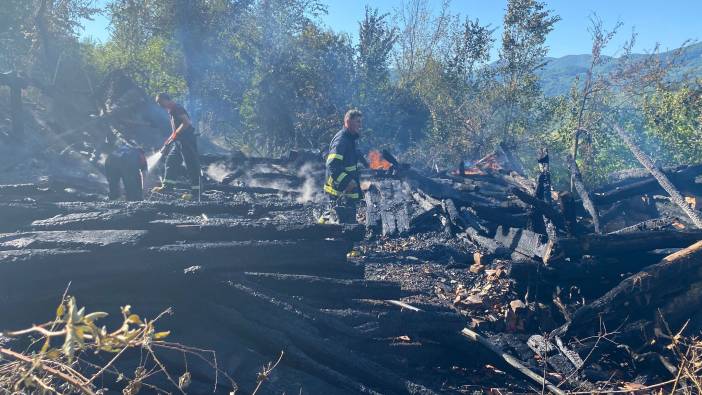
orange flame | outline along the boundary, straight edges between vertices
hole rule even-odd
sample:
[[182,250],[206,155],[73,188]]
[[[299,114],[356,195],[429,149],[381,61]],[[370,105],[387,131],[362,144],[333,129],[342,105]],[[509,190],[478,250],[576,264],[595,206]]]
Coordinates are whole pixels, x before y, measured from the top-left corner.
[[370,168],[374,170],[388,170],[392,167],[391,163],[387,161],[382,158],[382,154],[376,150],[371,150],[368,155]]

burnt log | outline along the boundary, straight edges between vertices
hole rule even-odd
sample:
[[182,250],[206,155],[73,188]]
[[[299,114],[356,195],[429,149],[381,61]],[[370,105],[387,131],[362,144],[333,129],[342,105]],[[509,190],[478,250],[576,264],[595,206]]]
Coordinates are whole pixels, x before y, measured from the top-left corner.
[[600,329],[600,319],[608,327],[615,327],[627,318],[631,320],[642,316],[651,320],[655,319],[656,310],[670,301],[672,296],[685,291],[691,284],[702,281],[702,241],[699,241],[684,249],[666,257],[658,263],[647,267],[624,280],[604,295],[591,303],[578,309],[573,315],[571,321],[555,331],[555,334],[562,334],[573,335],[581,333],[592,333]]
[[351,241],[362,241],[364,236],[364,226],[357,224],[304,224],[260,219],[254,220],[244,219],[218,218],[204,219],[200,217],[194,217],[188,220],[172,219],[151,221],[147,228],[165,240],[206,241],[285,240],[308,240],[341,239]]
[[[664,190],[648,170],[640,169],[633,171],[637,176],[621,181],[603,186],[592,197],[595,204],[600,205],[608,205],[627,198],[639,195],[663,193]],[[661,170],[672,182],[678,189],[696,193],[700,193],[700,185],[695,182],[695,178],[702,173],[702,165],[697,165],[689,166],[680,166],[672,168],[665,168]]]
[[73,213],[62,215],[58,215],[47,219],[32,221],[31,228],[37,230],[90,230],[113,229],[126,229],[145,228],[149,221],[156,219],[156,212],[148,210],[111,210]]
[[662,187],[670,196],[672,201],[679,206],[697,228],[702,228],[702,219],[699,212],[691,207],[680,193],[668,178],[638,146],[637,147],[630,135],[614,123],[613,127],[639,162],[649,171]]
[[525,203],[531,205],[535,212],[542,215],[552,222],[558,229],[565,229],[565,222],[560,212],[549,204],[517,188],[510,188],[509,192]]
[[363,269],[346,262],[346,253],[352,249],[352,242],[341,240],[306,240],[304,241],[253,241],[175,244],[149,248],[146,261],[179,271],[194,265],[199,265],[205,269],[229,272],[260,271],[268,271],[297,274],[302,273],[326,274],[331,276],[362,275]]
[[148,231],[142,230],[93,230],[87,231],[82,230],[78,231],[46,231],[0,234],[0,250],[40,249],[85,250],[118,250],[141,247],[147,244],[150,236]]
[[518,228],[512,228],[506,229],[500,226],[498,228],[494,239],[498,242],[506,247],[527,258],[543,260],[547,255],[549,251],[549,246],[547,237],[541,234]]
[[235,193],[269,194],[278,194],[288,196],[297,196],[301,194],[296,191],[286,190],[269,187],[251,186],[241,186],[217,184],[210,184],[203,187],[203,192],[211,190],[224,192]]
[[561,192],[559,197],[558,204],[564,219],[565,230],[567,235],[571,237],[576,235],[578,231],[577,214],[577,210],[573,196],[568,192]]
[[286,294],[327,300],[336,299],[387,299],[400,298],[404,296],[402,291],[397,283],[386,281],[376,281],[357,279],[348,280],[305,275],[297,275],[274,273],[256,273],[248,272],[244,274],[245,278],[253,283],[261,285],[277,292],[281,292]]
[[505,258],[510,256],[512,252],[508,248],[492,238],[481,235],[478,231],[472,228],[468,228],[465,233],[466,237],[479,248],[480,252],[488,259],[497,258]]
[[28,227],[32,221],[57,215],[61,213],[60,209],[52,205],[29,203],[0,203],[0,217],[3,221],[0,221],[0,231],[9,232]]
[[610,232],[607,234],[620,234],[637,232],[646,231],[657,231],[667,227],[673,224],[676,219],[671,217],[664,216],[664,217],[647,220],[634,225],[619,229],[615,231]]
[[[226,305],[230,305],[232,301],[236,301],[236,310],[240,312],[248,319],[263,327],[283,333],[290,342],[312,358],[319,361],[330,368],[344,373],[359,381],[384,393],[403,394],[434,394],[434,392],[410,381],[400,377],[391,370],[368,359],[344,346],[339,340],[325,336],[297,311],[293,308],[282,306],[273,299],[264,294],[239,284],[232,284],[227,289],[212,296]],[[261,314],[261,311],[273,309],[277,314]]]
[[572,156],[568,155],[567,160],[570,169],[571,177],[571,181],[572,181],[585,209],[592,219],[595,233],[600,234],[602,233],[600,224],[598,211],[591,199],[586,187],[585,186],[578,166]]
[[557,257],[579,258],[584,255],[603,256],[619,256],[634,252],[641,252],[669,248],[682,248],[702,239],[702,231],[696,230],[689,231],[675,231],[637,232],[601,235],[589,235],[578,238],[563,238],[551,246],[550,257],[552,261]]
[[497,346],[476,332],[467,328],[464,328],[461,333],[465,337],[479,344],[505,364],[518,372],[525,377],[531,380],[540,386],[546,389],[553,394],[558,395],[565,395],[565,392],[546,380],[540,375],[526,367],[524,363],[520,361],[516,358],[506,353]]

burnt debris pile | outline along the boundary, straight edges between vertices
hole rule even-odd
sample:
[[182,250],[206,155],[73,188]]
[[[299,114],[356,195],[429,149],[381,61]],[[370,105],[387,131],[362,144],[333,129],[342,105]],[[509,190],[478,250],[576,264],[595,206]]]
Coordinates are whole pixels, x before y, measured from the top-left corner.
[[[665,346],[668,328],[699,328],[698,308],[702,233],[652,176],[640,171],[612,175],[612,184],[588,193],[574,165],[574,193],[550,191],[547,156],[541,155],[542,171],[534,181],[524,176],[518,161],[503,148],[473,165],[441,173],[422,172],[399,162],[388,152],[371,155],[370,169],[361,174],[365,198],[357,225],[317,224],[316,219],[326,205],[319,191],[324,169],[320,154],[302,151],[278,159],[208,155],[201,157],[205,179],[201,203],[180,201],[177,193],[148,195],[144,202],[107,201],[99,186],[85,187],[67,178],[50,177],[33,183],[0,186],[1,231],[0,240],[0,312],[7,327],[25,327],[50,316],[66,286],[92,310],[111,310],[128,302],[144,316],[154,316],[171,305],[175,313],[163,322],[183,344],[216,350],[220,368],[236,377],[241,389],[254,389],[258,369],[283,351],[285,356],[266,386],[275,391],[322,393],[454,393],[495,387],[516,391],[559,391],[622,387],[625,383],[652,384],[669,378],[675,366]],[[662,169],[690,205],[694,203],[700,166]],[[192,391],[212,391],[214,370],[191,360],[187,365],[193,376]],[[165,362],[182,370],[182,355],[164,355]]]
[[670,344],[670,336],[685,325],[690,334],[700,329],[697,299],[702,261],[702,231],[696,227],[697,203],[702,190],[700,165],[659,169],[664,177],[644,169],[612,174],[611,183],[591,192],[585,185],[575,162],[568,158],[574,190],[559,192],[552,189],[546,151],[537,158],[540,170],[533,180],[524,176],[522,164],[503,146],[473,165],[460,164],[457,169],[427,176],[397,162],[387,151],[383,155],[392,167],[374,171],[365,195],[367,228],[382,237],[363,245],[368,277],[402,282],[404,289],[416,289],[422,295],[409,298],[430,300],[438,305],[452,307],[468,320],[463,334],[486,352],[540,390],[543,385],[550,392],[624,388],[626,382],[642,386],[671,379],[674,356],[665,346]]
[[[243,393],[253,392],[260,367],[285,355],[265,385],[270,393],[465,393],[494,387],[513,392],[560,392],[643,387],[676,377],[675,355],[666,346],[680,327],[695,334],[702,326],[698,311],[702,278],[702,232],[699,228],[702,165],[658,168],[619,131],[645,169],[613,174],[610,183],[593,191],[585,184],[575,162],[569,159],[573,190],[555,191],[551,185],[547,152],[538,155],[539,173],[529,178],[519,160],[505,146],[475,163],[462,163],[453,171],[424,171],[398,161],[389,151],[372,151],[360,178],[364,195],[356,225],[318,224],[316,220],[325,208],[323,155],[314,151],[293,151],[281,158],[250,157],[241,153],[201,155],[203,178],[201,201],[180,201],[181,191],[146,193],[144,202],[108,201],[100,172],[100,145],[106,135],[117,135],[147,148],[160,146],[168,132],[167,118],[133,82],[116,73],[92,93],[96,111],[80,111],[73,100],[47,100],[47,106],[27,103],[27,139],[14,150],[0,144],[9,164],[4,168],[0,193],[0,309],[4,329],[24,328],[52,316],[65,287],[91,310],[111,311],[128,303],[143,317],[154,317],[171,305],[176,313],[163,319],[162,326],[172,331],[172,340],[194,347],[217,350],[218,367],[235,378]],[[192,375],[191,393],[211,392],[216,373],[206,364],[191,359],[186,366]],[[179,352],[162,358],[179,376],[185,368]],[[139,363],[139,355],[124,355],[125,370]],[[233,390],[220,379],[217,393]],[[119,383],[105,384],[119,390]]]
[[[171,305],[175,314],[163,318],[162,325],[173,332],[169,339],[189,346],[216,350],[219,368],[236,378],[241,391],[252,392],[261,367],[284,351],[284,356],[265,389],[280,392],[341,393],[436,393],[444,380],[431,369],[467,363],[470,354],[456,350],[465,319],[451,309],[438,306],[409,306],[399,300],[409,295],[396,282],[366,279],[362,263],[346,254],[354,255],[354,243],[364,240],[364,225],[317,224],[315,217],[325,206],[312,196],[304,199],[306,182],[323,164],[318,155],[308,154],[318,160],[310,164],[307,154],[296,152],[283,159],[203,157],[204,170],[213,173],[212,164],[226,170],[221,180],[207,178],[201,202],[187,202],[157,193],[140,202],[105,201],[103,191],[83,191],[59,182],[0,186],[2,227],[0,238],[0,308],[5,328],[23,328],[52,316],[57,302],[70,281],[70,292],[92,309],[109,311],[128,303],[144,317],[154,317]],[[190,359],[186,368],[192,373],[191,393],[211,392],[216,373],[209,365]],[[184,371],[182,354],[162,355],[174,375]],[[139,362],[139,355],[128,356],[121,362],[127,371]],[[232,391],[221,378],[218,394]],[[106,384],[119,390],[119,384]]]

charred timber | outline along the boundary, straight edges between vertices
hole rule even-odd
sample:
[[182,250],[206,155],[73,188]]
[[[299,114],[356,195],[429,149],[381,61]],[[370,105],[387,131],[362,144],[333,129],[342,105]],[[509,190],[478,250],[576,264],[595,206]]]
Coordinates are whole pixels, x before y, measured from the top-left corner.
[[517,197],[523,202],[532,206],[535,211],[548,219],[559,229],[565,229],[565,222],[561,213],[549,204],[517,188],[510,188],[509,192]]
[[702,274],[702,241],[699,241],[684,249],[666,257],[658,263],[647,267],[635,274],[627,278],[604,295],[591,303],[578,309],[574,314],[570,322],[555,332],[571,335],[578,333],[593,333],[599,329],[598,321],[602,319],[605,324],[620,325],[616,321],[622,321],[626,317],[633,319],[642,315],[649,319],[655,319],[656,309],[671,300],[671,296],[683,292],[693,283],[700,282]]
[[389,299],[400,298],[405,296],[397,283],[385,281],[375,281],[359,279],[340,279],[306,275],[297,275],[274,273],[260,273],[246,272],[245,277],[252,282],[285,294],[322,299],[361,299],[366,298]]
[[669,248],[682,248],[702,239],[702,231],[698,230],[688,231],[659,231],[653,232],[647,231],[602,235],[589,235],[578,238],[562,238],[552,248],[551,259],[560,256],[574,258],[578,258],[584,255],[605,256],[618,256],[633,252],[638,252]]
[[[306,319],[293,309],[283,308],[275,300],[260,292],[238,284],[232,284],[229,288],[229,295],[222,294],[217,298],[224,303],[234,300],[239,301],[234,305],[246,318],[264,327],[283,333],[290,341],[294,345],[312,358],[333,369],[344,373],[361,382],[365,383],[383,393],[404,394],[434,394],[434,392],[421,386],[400,377],[390,369],[380,365],[345,347],[337,340],[325,336]],[[261,314],[262,309],[275,309],[278,314]]]
[[148,229],[163,240],[210,241],[280,240],[311,240],[340,239],[350,241],[362,241],[366,230],[363,225],[341,224],[302,224],[263,220],[225,219],[215,218],[206,220],[196,217],[191,220],[158,220],[148,223]]
[[346,253],[351,250],[352,242],[341,240],[308,240],[304,241],[252,241],[232,242],[176,244],[149,248],[152,264],[160,264],[176,268],[178,270],[194,265],[200,265],[206,269],[236,271],[267,271],[271,270],[291,273],[318,268],[332,272],[337,269],[340,274],[352,269],[352,265],[346,263]]
[[[603,186],[598,193],[593,194],[593,199],[596,205],[607,205],[634,196],[645,194],[663,193],[664,189],[660,186],[654,177],[646,170],[641,169],[634,173],[638,176],[645,172],[644,177],[637,177]],[[662,171],[672,182],[675,186],[684,191],[689,191],[695,193],[701,193],[701,186],[695,182],[695,178],[702,173],[702,164],[690,166],[680,166],[672,168],[664,168]]]
[[576,190],[582,201],[584,207],[592,219],[595,233],[600,234],[602,233],[600,223],[598,210],[592,201],[586,187],[585,186],[580,171],[576,162],[572,156],[568,155],[567,160],[570,170],[571,176],[571,180],[574,184]]
[[647,220],[634,225],[623,228],[609,233],[610,234],[620,234],[637,232],[644,231],[657,231],[667,227],[673,224],[676,219],[671,217],[664,216],[664,217]]
[[639,162],[649,171],[662,187],[670,196],[672,201],[681,208],[697,228],[702,228],[702,219],[699,212],[692,208],[688,204],[680,193],[667,177],[653,162],[634,142],[630,135],[616,124],[612,126],[628,147]]

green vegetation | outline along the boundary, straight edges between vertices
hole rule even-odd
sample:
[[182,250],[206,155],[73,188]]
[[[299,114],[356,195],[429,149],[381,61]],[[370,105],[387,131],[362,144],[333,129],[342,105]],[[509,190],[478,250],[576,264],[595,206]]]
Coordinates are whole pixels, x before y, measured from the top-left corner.
[[[73,77],[98,81],[111,70],[122,69],[151,94],[166,91],[183,100],[204,134],[254,155],[279,155],[292,148],[323,148],[340,126],[343,113],[353,106],[364,111],[366,131],[362,147],[388,148],[425,166],[447,167],[463,159],[478,159],[501,141],[516,150],[529,166],[535,165],[534,152],[546,145],[555,161],[556,180],[566,179],[558,160],[573,152],[575,129],[584,128],[577,158],[587,182],[600,182],[608,172],[636,165],[609,126],[615,121],[636,132],[644,147],[665,165],[698,162],[702,159],[700,85],[695,79],[702,69],[699,44],[666,53],[654,47],[648,55],[632,54],[634,35],[616,59],[600,55],[620,26],[606,30],[595,16],[592,22],[593,54],[547,59],[546,37],[558,26],[560,18],[538,0],[509,0],[499,38],[494,34],[497,27],[482,25],[475,16],[452,15],[446,1],[436,10],[431,0],[409,0],[391,16],[368,7],[359,25],[358,44],[342,33],[322,27],[318,17],[326,11],[323,0],[169,0],[154,2],[111,0],[104,9],[96,9],[90,0],[67,0],[60,2],[10,0],[0,11],[0,68],[20,70],[46,86],[57,85],[56,70],[73,70]],[[80,21],[102,11],[110,18],[111,39],[107,43],[79,42],[76,34]],[[489,59],[492,48],[500,49],[498,59]]]

